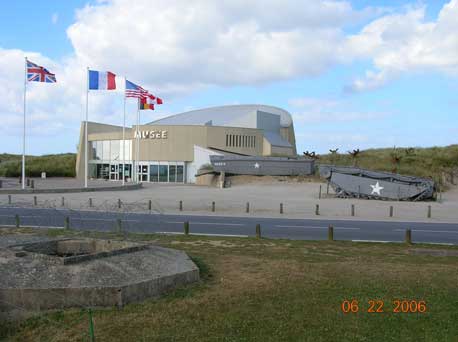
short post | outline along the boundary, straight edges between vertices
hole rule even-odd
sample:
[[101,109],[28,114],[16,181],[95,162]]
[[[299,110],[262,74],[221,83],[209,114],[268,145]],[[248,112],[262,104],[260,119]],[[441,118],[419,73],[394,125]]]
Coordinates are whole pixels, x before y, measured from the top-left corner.
[[179,202],[179,210],[182,211],[183,209],[183,202],[181,199]]
[[34,196],[33,199],[34,206],[37,206],[37,196]]
[[92,207],[93,205],[93,203],[92,198],[89,198],[89,207]]
[[315,215],[320,215],[319,206],[319,204],[316,204],[315,211]]
[[118,233],[121,233],[122,231],[122,221],[119,217],[116,221],[117,221],[117,229]]
[[12,202],[12,196],[10,195],[8,195],[8,204],[11,204]]
[[362,197],[361,196],[360,184],[359,186],[358,184],[358,198]]
[[250,204],[248,201],[246,204],[246,213],[249,213],[250,209]]
[[67,215],[64,220],[64,229],[69,230],[70,228],[70,219]]
[[389,216],[392,217],[393,217],[393,206],[390,206],[389,211]]
[[333,225],[329,225],[328,228],[328,241],[334,241],[334,229]]
[[260,224],[256,224],[256,236],[257,238],[261,238],[261,226]]
[[28,177],[26,180],[26,186],[30,186],[30,180]]
[[61,199],[61,207],[64,207],[65,205],[65,199],[63,196]]
[[4,181],[0,180],[0,188],[2,188],[3,182]]
[[321,199],[321,197],[322,187],[320,183],[319,190],[319,194],[318,198]]
[[329,194],[329,180],[327,183],[327,187],[326,194]]
[[189,235],[189,221],[185,221],[184,224],[184,233],[185,235]]
[[121,199],[118,199],[118,207],[120,210],[121,207],[121,203],[122,205]]
[[351,216],[355,216],[355,205],[353,204],[351,204]]
[[431,205],[428,205],[427,217],[430,218],[431,218]]
[[215,203],[213,200],[212,205],[212,212],[215,212]]
[[16,228],[20,228],[20,218],[18,214],[16,214],[15,217],[15,224]]
[[280,214],[283,214],[283,203],[280,203]]
[[148,203],[148,210],[151,211],[152,209],[152,200],[149,200]]
[[31,183],[31,188],[34,189],[34,181],[32,178],[30,185]]
[[411,229],[406,229],[405,234],[405,243],[408,244],[412,244],[412,240]]

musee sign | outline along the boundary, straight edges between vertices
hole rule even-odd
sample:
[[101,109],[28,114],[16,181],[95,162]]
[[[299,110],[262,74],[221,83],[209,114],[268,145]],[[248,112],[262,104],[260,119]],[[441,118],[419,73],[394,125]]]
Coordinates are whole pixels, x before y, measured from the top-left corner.
[[153,130],[151,131],[135,131],[134,134],[134,138],[147,139],[167,139],[168,137],[168,131],[164,130],[161,131],[157,130],[158,131]]

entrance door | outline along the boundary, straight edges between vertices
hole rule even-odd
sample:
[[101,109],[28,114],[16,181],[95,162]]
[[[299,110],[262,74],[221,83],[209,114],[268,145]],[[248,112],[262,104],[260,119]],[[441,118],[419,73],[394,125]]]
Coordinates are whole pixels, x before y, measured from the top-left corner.
[[149,174],[149,165],[145,163],[140,163],[138,166],[138,181],[141,182],[146,182],[150,180],[148,180]]
[[117,164],[110,164],[110,180],[119,180],[119,165]]

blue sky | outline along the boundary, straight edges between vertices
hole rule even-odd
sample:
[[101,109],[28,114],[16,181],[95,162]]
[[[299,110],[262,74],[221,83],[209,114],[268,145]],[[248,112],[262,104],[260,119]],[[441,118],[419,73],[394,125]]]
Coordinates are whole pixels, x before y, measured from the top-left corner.
[[[285,1],[284,15],[292,16],[289,23],[276,22],[278,9],[268,1],[242,5],[225,6],[202,0],[193,5],[184,2],[173,6],[162,0],[153,1],[139,0],[134,7],[124,0],[101,2],[44,0],[30,12],[30,6],[36,2],[19,0],[3,4],[0,18],[0,88],[15,93],[0,100],[0,116],[4,116],[0,152],[21,153],[21,132],[20,128],[22,89],[21,56],[27,54],[56,73],[59,82],[55,85],[34,84],[30,86],[28,152],[32,154],[74,152],[78,141],[79,125],[82,116],[83,72],[85,65],[114,72],[146,87],[163,98],[165,103],[155,111],[142,112],[142,123],[159,117],[191,109],[223,104],[262,103],[284,108],[293,114],[299,152],[307,150],[322,153],[337,146],[342,151],[358,148],[401,146],[427,146],[455,144],[458,131],[458,42],[456,38],[458,1],[378,1],[375,8],[373,0],[333,1],[333,8],[322,7],[319,1]],[[115,124],[122,124],[122,94],[91,94],[91,120]],[[133,125],[135,104],[128,103],[128,124]],[[152,17],[137,15],[143,12],[148,13],[151,7],[162,8]],[[137,39],[122,37],[122,32],[136,32]],[[254,10],[260,3],[266,14],[261,16]],[[294,16],[307,3],[314,4]],[[242,6],[254,7],[252,13]],[[207,30],[216,25],[214,33]]]

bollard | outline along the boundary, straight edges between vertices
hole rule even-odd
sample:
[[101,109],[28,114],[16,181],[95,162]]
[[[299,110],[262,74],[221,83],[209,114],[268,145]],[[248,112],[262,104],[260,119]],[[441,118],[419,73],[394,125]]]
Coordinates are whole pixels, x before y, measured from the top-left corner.
[[280,203],[280,214],[283,214],[283,203]]
[[8,195],[8,204],[11,204],[12,202],[12,196],[10,195]]
[[405,233],[405,243],[408,244],[412,244],[412,240],[411,229],[407,229]]
[[355,205],[353,204],[351,204],[351,216],[355,216]]
[[215,212],[215,203],[213,200],[212,205],[212,212]]
[[315,213],[315,215],[320,215],[319,210],[319,204],[316,204]]
[[61,199],[61,206],[64,207],[65,205],[65,199],[63,196]]
[[390,206],[389,211],[389,216],[392,217],[393,217],[393,206]]
[[116,221],[117,221],[117,229],[118,233],[121,233],[122,231],[122,220],[118,218]]
[[179,202],[179,210],[182,211],[183,209],[183,203],[181,199]]
[[189,235],[189,221],[185,221],[184,224],[184,233],[185,235]]
[[30,183],[31,184],[31,188],[34,189],[34,180],[32,179]]
[[30,186],[30,179],[27,178],[26,182],[26,186]]
[[249,213],[250,209],[250,205],[248,201],[246,204],[246,213]]
[[319,189],[319,197],[317,198],[321,199],[322,187],[320,184]]
[[37,206],[37,196],[34,196],[33,200],[34,199],[33,201],[34,203],[34,206]]
[[121,203],[122,205],[121,200],[122,199],[118,199],[118,207],[120,210],[121,207]]
[[18,214],[16,214],[15,217],[15,224],[16,228],[20,228],[20,219]]
[[149,200],[148,203],[148,210],[151,211],[152,209],[152,200]]
[[93,205],[93,203],[92,198],[89,198],[89,207],[92,207]]
[[256,224],[256,236],[257,238],[261,238],[261,226],[260,224]]
[[2,188],[3,182],[4,181],[0,180],[0,188]]
[[361,196],[360,184],[359,186],[358,184],[358,198],[362,197]]
[[334,229],[333,225],[329,225],[328,228],[328,240],[330,241],[334,241]]
[[431,205],[428,205],[427,217],[430,218],[431,218]]
[[327,183],[327,187],[326,194],[329,194],[329,180]]
[[70,219],[67,215],[64,220],[64,229],[69,230],[70,228]]

